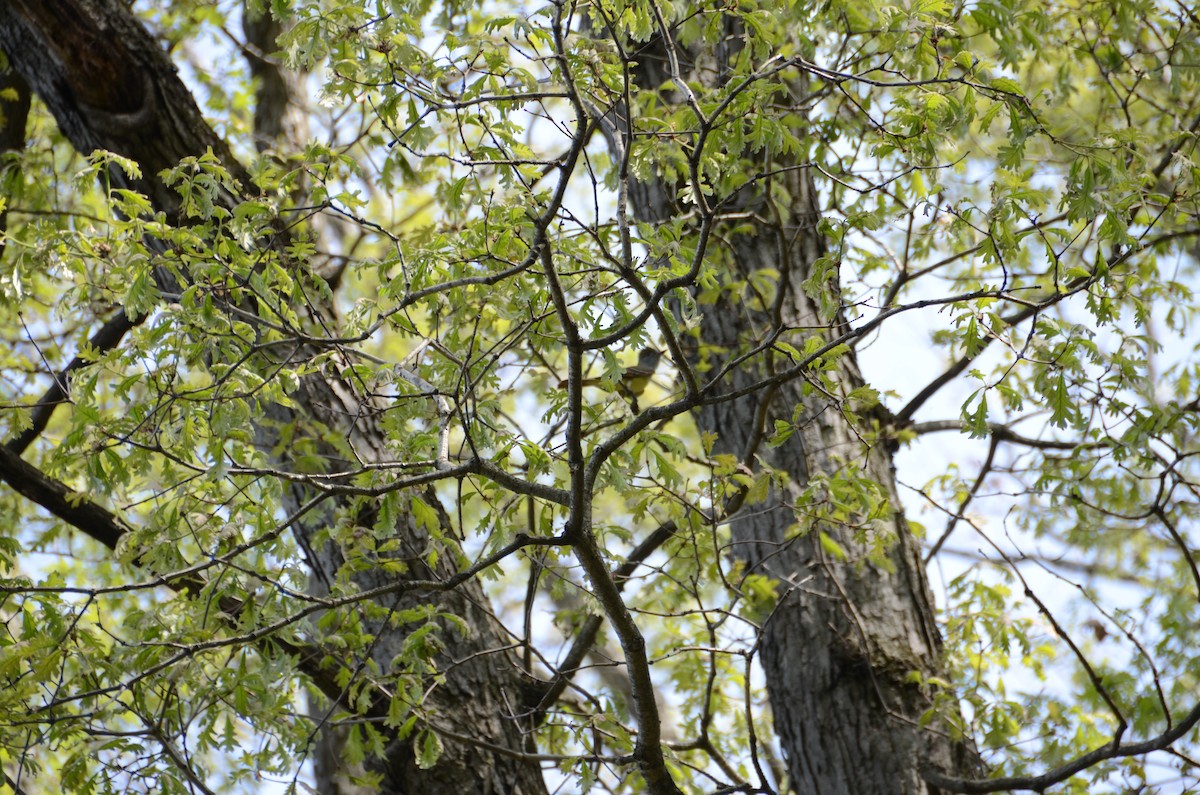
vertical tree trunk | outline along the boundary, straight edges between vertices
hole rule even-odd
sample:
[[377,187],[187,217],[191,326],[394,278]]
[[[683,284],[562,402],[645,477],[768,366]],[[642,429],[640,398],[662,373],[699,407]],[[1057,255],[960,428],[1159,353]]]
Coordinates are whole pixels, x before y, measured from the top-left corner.
[[[703,430],[720,432],[719,449],[742,456],[753,450],[764,464],[788,474],[788,485],[771,493],[766,503],[752,506],[732,522],[732,548],[750,572],[766,574],[779,581],[780,603],[763,627],[762,655],[777,731],[788,762],[793,789],[802,793],[850,793],[889,795],[929,792],[918,771],[925,764],[953,770],[955,747],[941,732],[940,722],[922,730],[916,722],[931,704],[927,693],[909,677],[915,672],[925,678],[940,673],[940,640],[918,547],[900,512],[889,451],[880,443],[867,450],[837,403],[863,383],[851,354],[845,354],[834,377],[840,390],[830,396],[817,389],[806,395],[799,381],[699,410],[697,420]],[[820,249],[811,181],[803,177],[793,189],[796,201],[785,227],[733,240],[734,261],[744,273],[778,268],[786,295],[780,319],[782,326],[813,329],[823,325],[812,301],[799,287]],[[858,526],[806,519],[808,511],[821,511],[831,489],[820,488],[814,501],[802,493],[818,478],[839,479],[846,475],[869,478],[895,512],[876,521],[860,514]],[[749,340],[763,339],[769,323],[729,302],[704,315],[703,343],[736,351]],[[776,419],[789,421],[798,405],[797,432],[774,450],[764,443]],[[736,389],[765,374],[759,369],[736,371],[720,390]],[[885,544],[887,565],[871,562],[872,546]],[[822,532],[847,555],[843,561],[820,542]]]
[[[917,540],[909,532],[897,496],[892,459],[886,440],[868,446],[843,413],[844,401],[863,381],[852,351],[839,357],[831,374],[835,389],[807,388],[801,379],[751,391],[738,399],[707,403],[695,413],[699,428],[716,436],[715,449],[787,474],[787,485],[772,490],[765,502],[747,507],[731,521],[732,551],[749,572],[778,580],[779,602],[762,629],[761,654],[777,731],[787,760],[791,790],[808,795],[920,795],[937,791],[921,778],[922,767],[966,772],[973,769],[973,754],[938,719],[923,728],[918,722],[932,704],[930,692],[913,680],[941,674],[941,640]],[[755,273],[778,272],[774,290],[752,295],[723,293],[715,305],[702,306],[700,345],[709,372],[718,372],[733,360],[775,339],[800,348],[815,334],[826,342],[846,330],[840,312],[832,321],[822,317],[817,302],[801,287],[825,252],[816,188],[808,170],[786,170],[790,162],[770,163],[790,198],[790,206],[778,206],[758,192],[738,198],[736,230],[723,230],[707,261],[721,261],[733,280],[752,284]],[[848,477],[869,479],[889,512],[877,518],[858,514],[841,523],[812,518],[834,498],[827,483]],[[709,399],[747,388],[792,363],[781,352],[768,350],[745,361],[704,391]],[[634,181],[630,186],[631,205],[641,221],[663,221],[680,213],[678,184]],[[640,87],[672,86],[668,54],[660,36],[639,51],[636,75]],[[713,81],[712,55],[679,49],[676,53],[684,81],[699,86]],[[767,444],[776,420],[795,423],[795,433],[778,448]],[[836,303],[840,288],[835,278],[823,288]],[[737,49],[736,34],[726,40]]]

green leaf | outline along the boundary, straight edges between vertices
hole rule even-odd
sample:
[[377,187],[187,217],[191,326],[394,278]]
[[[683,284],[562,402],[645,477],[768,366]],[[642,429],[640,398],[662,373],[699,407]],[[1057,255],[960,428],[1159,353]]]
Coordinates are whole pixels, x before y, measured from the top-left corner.
[[417,767],[423,770],[431,769],[437,762],[444,750],[440,739],[435,732],[425,729],[419,732],[413,744]]

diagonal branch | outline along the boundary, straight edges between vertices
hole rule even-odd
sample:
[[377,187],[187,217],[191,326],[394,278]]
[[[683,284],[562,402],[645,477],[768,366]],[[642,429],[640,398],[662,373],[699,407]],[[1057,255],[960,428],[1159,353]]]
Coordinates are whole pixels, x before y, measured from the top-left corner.
[[0,477],[15,491],[111,549],[115,549],[120,540],[131,528],[109,510],[85,498],[62,483],[47,476],[38,469],[21,458],[9,445],[0,447]]
[[[0,478],[18,493],[110,549],[115,550],[122,537],[131,530],[130,525],[113,512],[81,495],[28,463],[7,446],[0,446]],[[337,672],[322,664],[323,659],[335,659],[319,648],[301,645],[273,637],[263,639],[257,645],[267,655],[281,653],[295,658],[299,668],[326,696],[335,701],[344,699],[344,687],[337,682]],[[187,576],[175,583],[164,579],[162,584],[178,592],[197,593],[208,585],[200,576]],[[386,716],[390,697],[381,691],[372,694],[368,717],[381,718]],[[222,599],[221,610],[235,617],[243,605],[238,600],[229,597]]]
[[1010,791],[1031,791],[1040,793],[1086,769],[1106,760],[1141,755],[1166,749],[1189,732],[1200,722],[1200,705],[1196,705],[1178,725],[1144,742],[1116,744],[1109,743],[1079,757],[1057,768],[1037,776],[1012,777],[978,780],[950,777],[930,768],[922,769],[922,776],[929,784],[953,792],[976,794]]
[[[81,353],[77,355],[61,370],[54,377],[53,384],[34,405],[31,425],[6,443],[6,450],[20,456],[45,429],[56,407],[67,400],[70,382],[75,372],[91,363],[94,359]],[[145,316],[132,320],[123,308],[102,326],[88,341],[89,352],[103,353],[115,348],[127,332],[144,321]]]

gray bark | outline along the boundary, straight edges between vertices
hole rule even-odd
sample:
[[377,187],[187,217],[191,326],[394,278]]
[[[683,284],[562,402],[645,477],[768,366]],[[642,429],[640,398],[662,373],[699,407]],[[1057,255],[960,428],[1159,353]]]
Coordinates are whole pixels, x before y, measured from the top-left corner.
[[[747,389],[791,364],[781,353],[765,350],[733,368],[724,378],[703,387],[708,402],[695,412],[700,430],[717,434],[716,450],[787,473],[787,485],[772,490],[765,502],[745,507],[731,522],[733,556],[745,562],[747,573],[764,574],[779,582],[780,601],[761,630],[761,652],[776,728],[787,763],[790,790],[808,795],[921,795],[938,792],[921,777],[922,768],[975,772],[971,746],[953,739],[940,719],[923,728],[917,722],[932,704],[931,693],[909,680],[912,673],[928,678],[941,672],[941,641],[919,547],[901,512],[887,440],[867,446],[842,412],[842,400],[863,381],[852,351],[837,360],[834,391],[806,390],[800,379],[752,391],[734,400],[720,400],[721,395]],[[800,287],[825,251],[816,187],[808,170],[794,170],[777,176],[790,195],[790,206],[768,205],[762,194],[747,192],[729,209],[753,214],[758,223],[747,233],[745,215],[737,219],[738,233],[724,229],[707,260],[718,259],[749,284],[752,273],[778,271],[777,292],[739,301],[725,294],[715,306],[703,306],[700,344],[712,373],[776,338],[800,348],[814,333],[827,342],[845,331],[843,318],[822,319],[817,303]],[[848,474],[868,476],[892,510],[884,520],[859,526],[809,521],[798,499],[814,478]],[[660,221],[678,213],[679,184],[633,182],[629,187],[632,208],[641,221]],[[738,32],[730,30],[727,46],[714,54],[676,51],[684,81],[703,84],[726,71],[710,61],[736,53]],[[638,51],[637,83],[645,88],[669,85],[667,50],[659,37]],[[777,449],[766,444],[777,419],[790,423],[796,415],[797,431]],[[822,531],[847,553],[844,561],[825,551],[819,539]],[[871,561],[871,549],[883,537],[886,562]],[[826,286],[835,300],[840,290],[836,280]],[[773,160],[769,169],[784,169],[789,163]],[[683,101],[664,92],[663,101]]]
[[[139,162],[144,178],[131,181],[115,168],[110,175],[113,186],[139,190],[170,218],[178,221],[179,196],[156,177],[159,171],[211,149],[243,187],[250,188],[246,172],[207,124],[158,43],[119,0],[3,0],[0,4],[0,45],[54,116],[63,132],[79,152],[107,149]],[[439,635],[446,648],[435,660],[445,680],[421,707],[433,724],[472,741],[445,740],[442,761],[428,771],[417,768],[409,742],[393,741],[384,760],[369,766],[383,776],[383,793],[538,793],[546,791],[538,763],[518,757],[525,749],[523,723],[515,718],[521,707],[522,675],[504,650],[510,643],[498,633],[478,581],[469,580],[447,594],[410,593],[382,606],[391,610],[430,603],[461,618],[472,628],[467,638],[450,629]],[[273,428],[291,422],[333,438],[348,439],[364,463],[383,460],[386,443],[355,391],[345,382],[308,376],[294,396],[299,411],[269,407]],[[342,562],[338,546],[307,541],[314,538],[337,508],[352,509],[334,500],[294,528],[318,575],[331,578]],[[404,543],[400,554],[412,563],[405,578],[445,578],[453,574],[450,554],[441,555],[439,571],[430,571],[420,563],[433,541],[408,515],[400,517],[396,531]],[[391,626],[384,620],[366,620],[366,630],[377,637],[370,656],[386,677],[409,628]],[[353,578],[359,589],[396,583],[398,578],[373,569]],[[321,678],[327,696],[336,701],[345,695],[330,686],[332,676]],[[312,495],[293,489],[288,509],[293,509]],[[324,792],[335,792],[344,778],[327,774]],[[354,508],[369,527],[371,508]],[[332,468],[342,464],[336,451],[328,448]],[[377,701],[371,709],[377,718],[388,706]],[[436,506],[436,499],[427,493],[426,502]]]

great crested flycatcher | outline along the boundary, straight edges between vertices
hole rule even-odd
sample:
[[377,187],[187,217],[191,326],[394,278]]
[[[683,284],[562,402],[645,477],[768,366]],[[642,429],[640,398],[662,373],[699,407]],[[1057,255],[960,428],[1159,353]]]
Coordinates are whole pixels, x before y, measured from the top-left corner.
[[[662,352],[650,347],[640,350],[637,364],[625,369],[616,383],[616,390],[629,401],[633,413],[637,415],[640,411],[637,398],[642,395],[654,374],[662,356]],[[581,386],[600,386],[604,384],[604,378],[588,378],[581,381]],[[560,381],[559,388],[566,388],[568,381]]]

